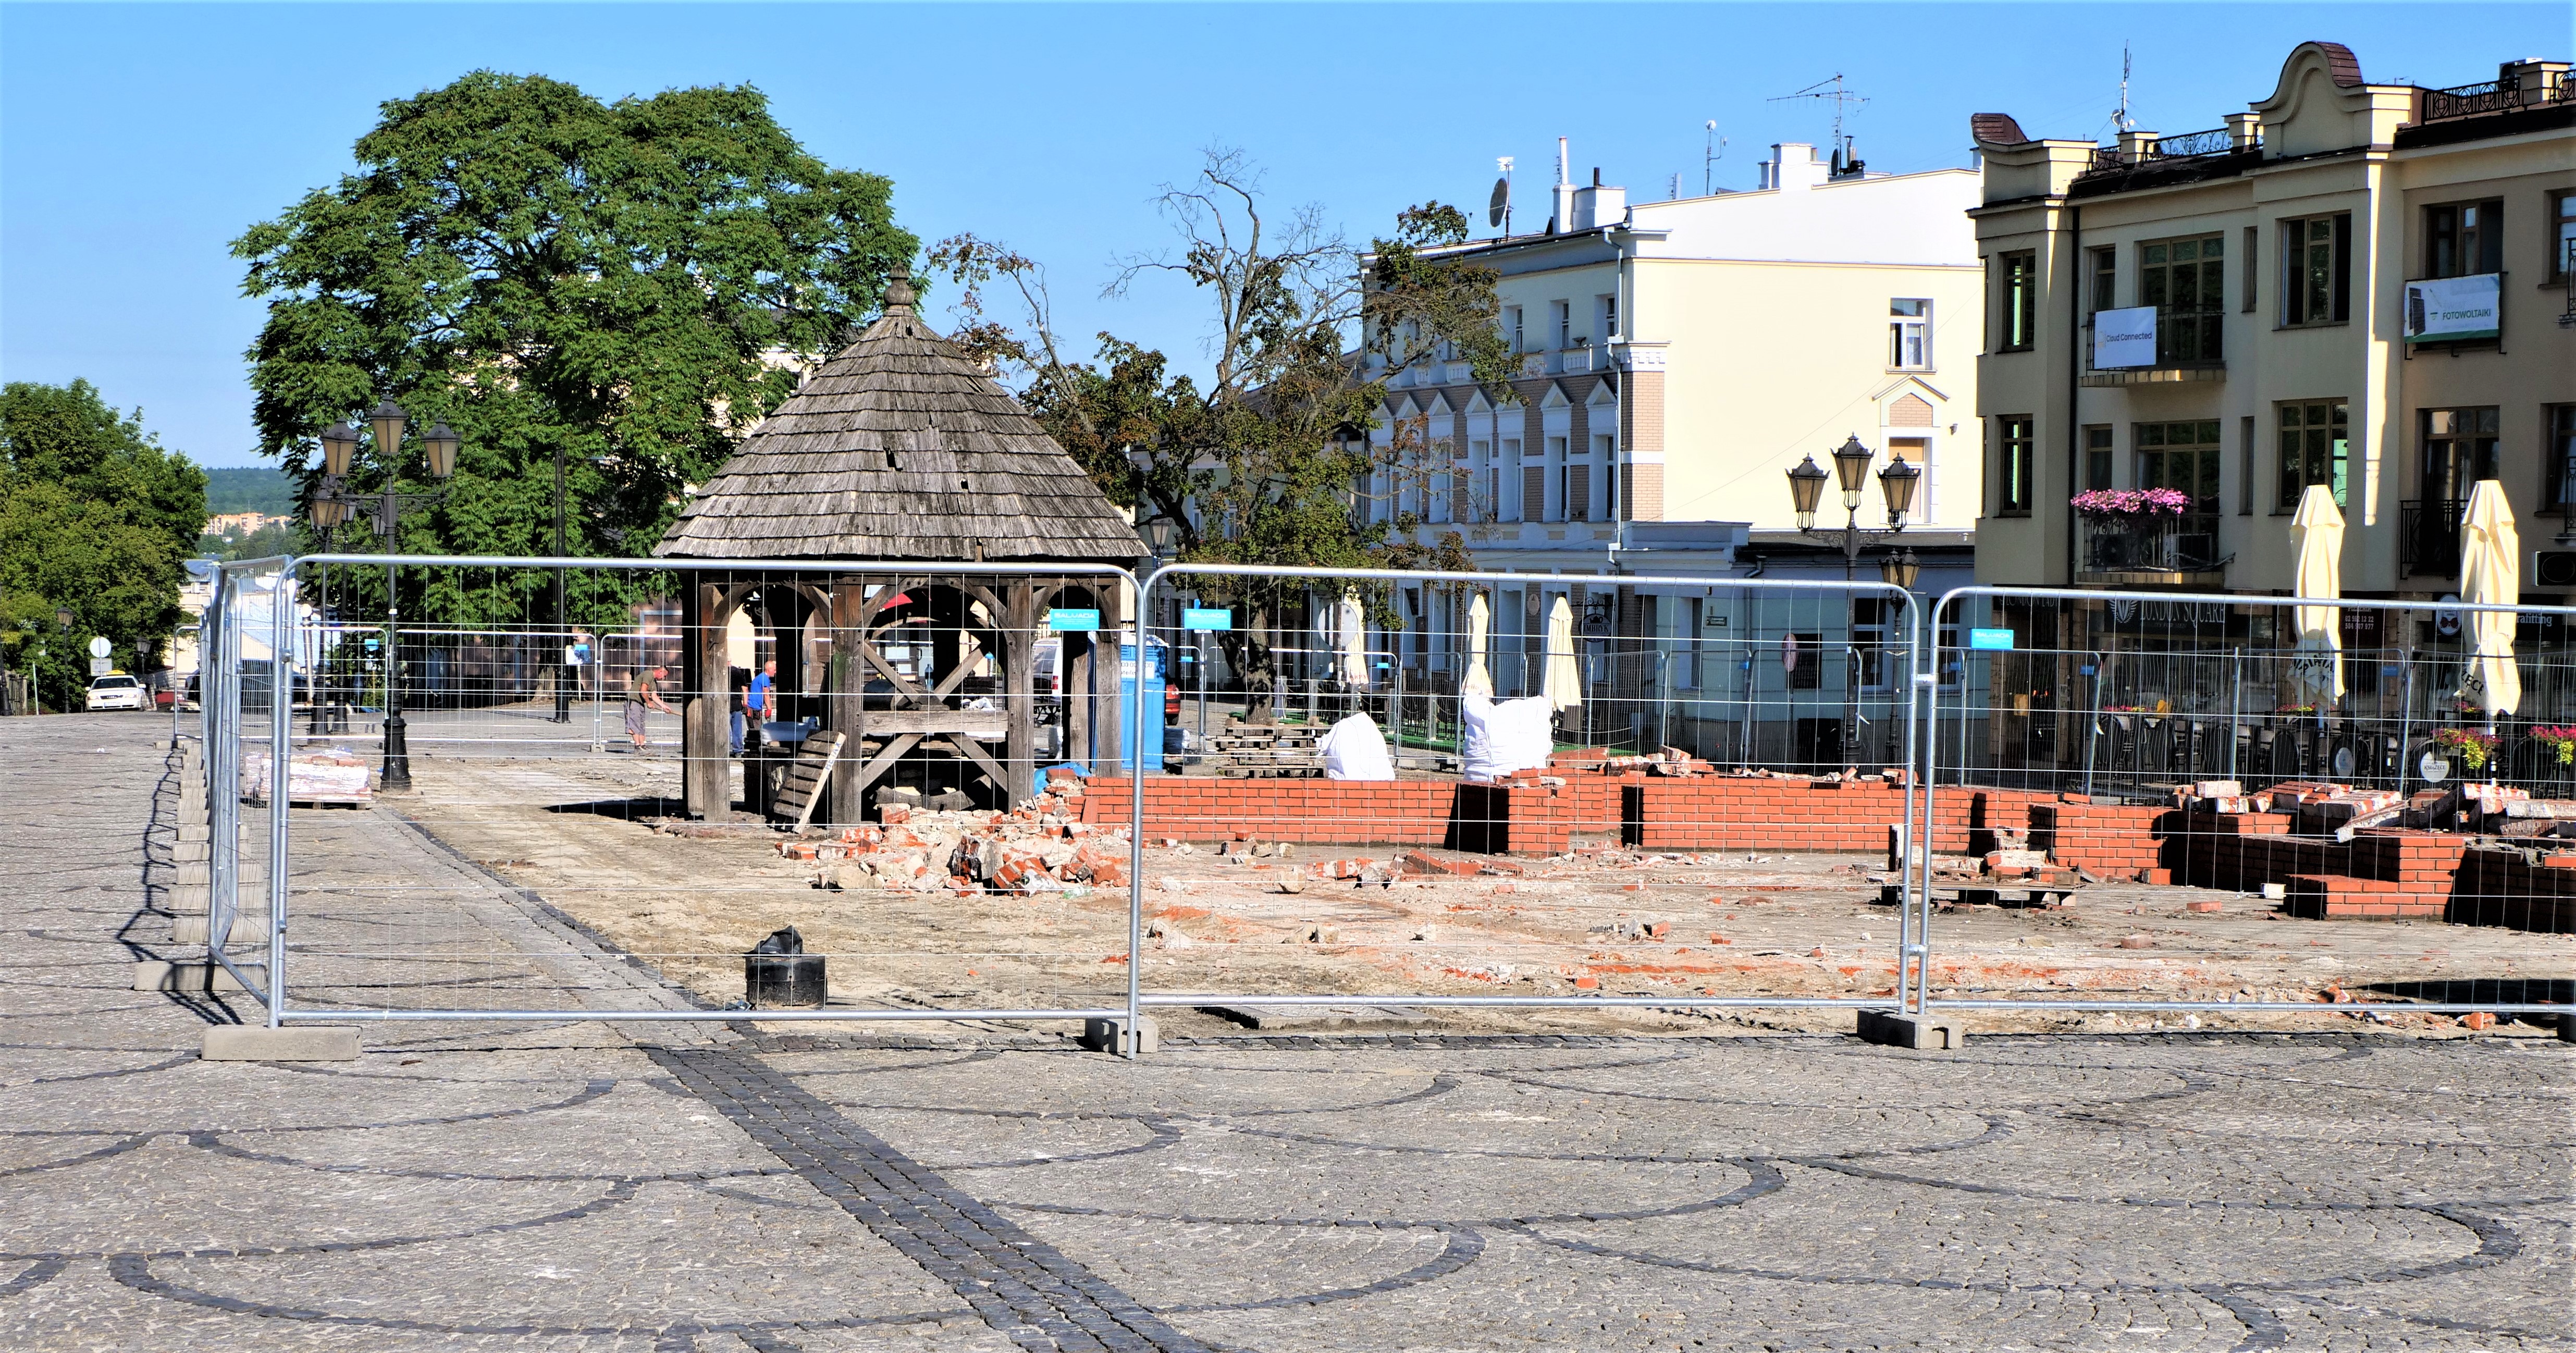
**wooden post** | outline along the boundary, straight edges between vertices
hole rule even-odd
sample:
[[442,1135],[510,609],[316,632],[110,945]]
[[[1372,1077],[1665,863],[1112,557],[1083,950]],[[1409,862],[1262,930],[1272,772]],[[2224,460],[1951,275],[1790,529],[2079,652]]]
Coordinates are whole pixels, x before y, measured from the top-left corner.
[[1058,664],[1062,694],[1060,714],[1064,727],[1063,752],[1066,759],[1091,771],[1097,770],[1092,754],[1093,645],[1088,634],[1077,631],[1059,631],[1060,646]]
[[1004,761],[1010,773],[1005,809],[1017,809],[1034,794],[1035,731],[1033,662],[1036,583],[1022,578],[1009,581],[1003,615],[995,617],[1002,630],[1001,681],[1008,719]]
[[720,581],[694,581],[683,589],[684,677],[687,685],[682,694],[684,812],[694,818],[725,818],[731,811],[728,758],[729,732],[726,701],[728,672],[724,636],[728,614],[726,586]]
[[[1122,686],[1124,667],[1122,648],[1126,636],[1126,599],[1117,581],[1104,583],[1101,610],[1107,640],[1104,653],[1096,645],[1093,666],[1095,687],[1101,688],[1102,703],[1096,717],[1094,773],[1123,774],[1126,763],[1121,732],[1126,714],[1126,700]],[[1141,682],[1142,627],[1136,635],[1139,652],[1139,678]]]
[[865,586],[837,579],[826,592],[826,610],[834,638],[834,658],[827,676],[829,687],[826,725],[844,735],[844,755],[819,795],[827,805],[825,826],[844,827],[864,821],[866,787],[859,772],[867,760],[863,741],[866,721],[864,693],[869,671],[863,649],[872,643],[864,623]]

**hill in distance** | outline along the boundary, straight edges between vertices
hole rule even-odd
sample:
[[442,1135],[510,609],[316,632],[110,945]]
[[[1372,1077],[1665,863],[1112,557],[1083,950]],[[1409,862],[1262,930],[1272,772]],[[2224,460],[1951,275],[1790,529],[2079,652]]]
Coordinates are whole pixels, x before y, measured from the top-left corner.
[[294,482],[280,470],[267,467],[207,468],[207,509],[210,515],[250,512],[290,516],[295,511]]

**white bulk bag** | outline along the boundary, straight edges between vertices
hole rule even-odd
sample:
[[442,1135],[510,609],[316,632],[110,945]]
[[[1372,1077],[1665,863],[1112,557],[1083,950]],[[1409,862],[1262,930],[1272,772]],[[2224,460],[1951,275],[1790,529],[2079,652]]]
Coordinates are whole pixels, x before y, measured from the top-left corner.
[[1385,740],[1374,720],[1365,714],[1354,714],[1337,722],[1327,733],[1321,744],[1327,778],[1333,780],[1383,781],[1396,778]]
[[1462,732],[1460,742],[1463,778],[1470,781],[1489,782],[1502,779],[1517,770],[1546,767],[1553,748],[1553,705],[1545,695],[1497,702],[1478,694],[1470,694],[1462,703]]

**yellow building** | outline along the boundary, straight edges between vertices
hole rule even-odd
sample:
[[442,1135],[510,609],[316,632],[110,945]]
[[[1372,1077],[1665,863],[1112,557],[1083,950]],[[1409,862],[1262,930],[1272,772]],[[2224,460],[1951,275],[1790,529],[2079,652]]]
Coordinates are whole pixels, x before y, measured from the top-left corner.
[[[2476,479],[2500,478],[2530,540],[2576,551],[2576,377],[2576,99],[2566,62],[2509,61],[2491,83],[2442,90],[2368,83],[2348,49],[2310,42],[2291,52],[2273,92],[2211,131],[2177,135],[2125,131],[2114,145],[2031,138],[2002,113],[1972,120],[1983,163],[1982,203],[1971,213],[1986,279],[1986,342],[1975,396],[1986,460],[1977,570],[1980,582],[2286,593],[2292,584],[2289,518],[2307,484],[2329,484],[2347,516],[2343,584],[2351,595],[2439,596],[2453,588],[2460,502]],[[2152,531],[2069,507],[2079,492],[2173,488],[2191,500],[2179,525]],[[2554,571],[2546,552],[2529,578],[2547,590],[2576,590],[2576,553]]]

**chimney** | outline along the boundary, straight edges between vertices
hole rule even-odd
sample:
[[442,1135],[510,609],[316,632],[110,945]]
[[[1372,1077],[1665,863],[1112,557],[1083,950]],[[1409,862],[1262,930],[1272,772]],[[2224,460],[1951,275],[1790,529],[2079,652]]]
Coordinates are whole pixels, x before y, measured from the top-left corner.
[[1804,143],[1779,143],[1774,145],[1772,159],[1760,166],[1762,188],[1782,191],[1802,190],[1826,183],[1830,167],[1817,159],[1813,145]]
[[2252,149],[2259,143],[2261,131],[2260,116],[2250,111],[2226,115],[2225,121],[2232,149],[2238,151]]
[[1550,234],[1572,230],[1574,190],[1570,177],[1568,138],[1559,137],[1558,144],[1556,181],[1553,188],[1553,214],[1549,228]]
[[2151,131],[2123,130],[2118,134],[2118,154],[2122,163],[2137,164],[2150,158],[2153,145],[2159,134]]
[[1599,170],[1594,168],[1591,185],[1573,190],[1570,230],[1580,232],[1623,223],[1628,215],[1624,187],[1602,185]]

